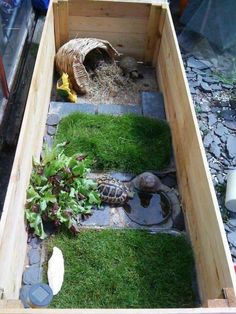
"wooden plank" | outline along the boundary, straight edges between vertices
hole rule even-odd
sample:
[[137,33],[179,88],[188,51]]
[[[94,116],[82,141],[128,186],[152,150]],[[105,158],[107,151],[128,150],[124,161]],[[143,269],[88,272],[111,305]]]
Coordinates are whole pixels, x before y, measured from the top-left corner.
[[172,138],[176,161],[179,186],[182,198],[182,202],[185,209],[185,215],[192,244],[194,249],[197,272],[201,297],[204,303],[209,299],[216,299],[222,297],[222,289],[225,287],[231,288],[235,291],[236,287],[235,274],[222,220],[210,174],[204,149],[185,73],[169,9],[167,9],[166,14],[158,59],[157,61],[158,65],[159,83],[164,96],[167,115],[172,131]]
[[94,1],[74,0],[69,0],[69,15],[74,16],[78,15],[86,17],[110,17],[121,18],[134,17],[139,18],[148,19],[150,9],[151,5],[144,3],[126,3],[114,2],[98,1]]
[[52,85],[53,68],[55,51],[52,4],[50,4],[45,23],[34,71],[20,134],[8,188],[0,224],[0,270],[0,286],[4,291],[3,297],[6,299],[13,299],[18,298],[22,277],[26,252],[27,234],[25,230],[24,215],[24,208],[27,188],[32,167],[32,155],[39,157],[41,148],[45,123]]
[[159,52],[161,40],[163,28],[165,20],[166,15],[166,11],[167,5],[162,5],[162,9],[159,17],[158,32],[157,40],[156,42],[154,51],[153,56],[152,65],[155,67],[157,64],[157,59]]
[[70,32],[70,39],[76,38],[80,38],[93,37],[108,40],[119,53],[133,56],[134,57],[141,61],[144,60],[144,55],[145,49],[146,37],[144,33],[143,35],[130,33],[129,35],[125,36],[119,33],[112,33],[110,32],[108,33],[92,31],[81,31],[77,32]]
[[69,37],[69,30],[68,23],[69,23],[68,19],[69,13],[68,0],[58,0],[58,12],[59,22],[60,40],[60,45],[62,45],[66,43],[68,41]]
[[99,32],[103,32],[105,33],[109,32],[116,33],[121,33],[125,35],[130,33],[143,34],[147,33],[147,20],[143,19],[129,18],[124,18],[102,17],[95,17],[73,16],[69,16],[69,33],[72,31],[91,31],[91,32],[95,30]]
[[151,8],[148,22],[147,31],[147,39],[145,55],[145,62],[152,62],[153,58],[153,55],[155,50],[155,46],[158,39],[158,36],[160,36],[158,27],[159,25],[159,20],[162,10],[162,9],[160,6],[152,5]]
[[58,50],[61,45],[60,40],[60,30],[59,13],[58,4],[58,0],[54,0],[53,3],[53,7],[54,23],[54,31],[55,41],[56,51]]
[[23,309],[24,307],[20,300],[0,300],[0,307],[1,311],[3,309]]
[[236,308],[191,308],[189,309],[2,309],[0,314],[236,314]]

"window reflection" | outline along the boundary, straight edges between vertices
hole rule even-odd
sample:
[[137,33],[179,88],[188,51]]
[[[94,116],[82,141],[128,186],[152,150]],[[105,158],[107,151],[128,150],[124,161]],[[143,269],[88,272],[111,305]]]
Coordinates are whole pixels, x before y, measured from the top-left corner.
[[[2,57],[3,62],[6,76],[9,87],[12,84],[14,76],[18,63],[20,59],[24,44],[27,37],[28,30],[28,26],[31,19],[32,8],[30,0],[0,0],[0,54]],[[0,92],[0,100],[1,102],[2,92]],[[1,90],[1,84],[0,87]]]

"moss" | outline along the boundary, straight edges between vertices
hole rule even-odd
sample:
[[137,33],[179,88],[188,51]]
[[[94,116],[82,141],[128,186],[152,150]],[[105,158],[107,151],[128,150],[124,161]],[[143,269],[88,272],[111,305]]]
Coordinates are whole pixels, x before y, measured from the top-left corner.
[[54,245],[63,251],[65,262],[65,276],[62,291],[55,297],[50,307],[57,308],[169,308],[194,307],[194,296],[191,287],[191,283],[193,267],[193,260],[191,248],[183,236],[175,237],[165,234],[152,234],[139,230],[105,230],[99,231],[84,230],[75,237],[63,232],[48,240],[48,248],[51,252]]
[[79,113],[75,113],[65,118],[60,122],[58,131],[56,135],[56,142],[70,141],[66,149],[65,153],[69,155],[79,152],[87,154],[93,162],[93,168],[97,170],[114,170],[135,173],[139,173],[148,170],[159,170],[168,165],[170,159],[171,145],[171,139],[170,130],[168,124],[164,121],[131,115],[120,116],[96,115],[91,115]]

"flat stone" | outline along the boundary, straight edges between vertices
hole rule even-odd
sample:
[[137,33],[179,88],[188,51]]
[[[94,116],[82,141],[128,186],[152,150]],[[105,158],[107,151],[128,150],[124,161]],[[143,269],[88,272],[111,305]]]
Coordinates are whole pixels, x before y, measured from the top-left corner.
[[37,283],[40,282],[40,268],[37,266],[33,265],[28,268],[26,268],[23,274],[23,283],[27,285],[32,285]]
[[194,58],[195,57],[191,57],[187,59],[187,66],[193,68],[200,70],[206,69],[210,67],[200,61]]
[[228,136],[224,135],[220,137],[220,140],[222,143],[226,143],[227,139],[227,137]]
[[236,97],[231,97],[230,102],[231,107],[235,109],[236,109]]
[[54,126],[58,124],[60,120],[60,118],[58,114],[50,113],[47,118],[46,124],[50,126]]
[[227,151],[230,157],[232,157],[232,158],[236,156],[236,137],[231,135],[230,135],[227,140],[227,145],[226,143]]
[[203,81],[210,84],[219,83],[220,82],[219,79],[207,76],[205,77],[203,77]]
[[208,118],[208,122],[209,126],[212,126],[218,121],[215,115],[216,114],[209,114]]
[[142,100],[142,106],[143,114],[144,116],[156,118],[161,119],[166,119],[165,111],[164,106],[164,101],[162,93],[156,92],[142,92],[142,96],[141,94]]
[[40,248],[42,241],[41,239],[35,236],[36,237],[32,237],[28,243],[33,249],[35,249]]
[[214,142],[212,142],[210,146],[209,151],[213,154],[215,158],[219,158],[221,154],[221,150],[219,146],[220,145],[218,145]]
[[214,91],[221,91],[222,89],[221,85],[217,84],[214,84],[210,85],[211,90]]
[[99,104],[98,107],[98,114],[118,115],[121,115],[131,113],[137,115],[142,115],[142,109],[140,105],[128,105],[110,104]]
[[224,110],[221,112],[224,119],[228,121],[233,121],[236,119],[233,117],[234,113],[232,110]]
[[190,93],[193,95],[197,94],[196,93],[196,91],[193,86],[190,86]]
[[213,142],[213,138],[211,134],[209,132],[204,138],[203,142],[205,147],[208,148],[211,144]]
[[28,303],[29,295],[29,291],[31,287],[31,285],[23,285],[20,290],[19,298],[23,304],[24,306],[24,308],[28,308],[30,307]]
[[236,219],[229,219],[228,222],[228,224],[236,228]]
[[100,227],[105,226],[109,226],[110,224],[110,210],[109,206],[105,206],[104,209],[94,210],[93,213],[89,218],[82,222],[81,223],[82,226],[98,226]]
[[31,265],[35,264],[39,264],[40,262],[40,253],[38,249],[32,249],[30,250],[29,250],[28,254],[29,260],[29,264]]
[[47,126],[47,131],[48,135],[52,135],[51,136],[55,135],[56,131],[56,127],[52,126]]
[[224,124],[226,127],[232,130],[236,131],[236,121],[225,121]]
[[206,74],[202,71],[196,68],[193,68],[192,70],[194,73],[199,74],[203,76]]
[[52,136],[51,136],[47,134],[46,134],[43,139],[44,139],[44,143],[47,144],[48,148],[51,149],[52,149],[53,144],[53,140]]
[[58,115],[60,119],[71,114],[71,113],[78,112],[86,113],[91,114],[95,114],[96,112],[96,106],[93,104],[79,104],[64,102],[52,102],[50,103],[49,112],[55,114],[57,114]]
[[216,129],[214,130],[215,134],[219,136],[223,136],[223,135],[228,133],[228,131],[226,127],[224,127],[222,123],[218,123]]
[[232,232],[228,233],[227,238],[228,236],[228,240],[235,248],[236,246],[236,232]]
[[212,92],[212,90],[210,86],[206,83],[205,82],[201,82],[200,85],[201,90],[204,92]]
[[218,171],[222,169],[221,168],[218,163],[210,162],[209,165],[212,169],[214,169]]
[[217,179],[219,184],[224,184],[225,180],[224,181],[224,176],[220,173],[221,174],[217,174]]
[[196,74],[194,73],[187,73],[186,75],[188,79],[195,79],[196,78]]
[[201,108],[202,112],[207,113],[210,111],[211,111],[211,110],[208,104],[205,103],[201,105]]
[[222,87],[225,89],[233,89],[233,85],[231,84],[226,84],[222,83]]
[[108,174],[114,178],[121,181],[128,181],[132,180],[132,179],[134,176],[134,174],[125,173],[119,172],[109,172]]

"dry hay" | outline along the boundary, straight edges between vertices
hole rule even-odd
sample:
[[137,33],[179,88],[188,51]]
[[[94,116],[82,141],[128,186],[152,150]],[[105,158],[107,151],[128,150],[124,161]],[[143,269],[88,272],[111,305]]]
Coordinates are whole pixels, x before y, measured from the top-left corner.
[[140,85],[128,76],[123,75],[121,68],[114,63],[108,63],[102,62],[94,71],[89,71],[89,80],[88,93],[82,97],[79,96],[79,100],[94,103],[101,103],[106,104],[110,103],[125,104],[140,104]]

